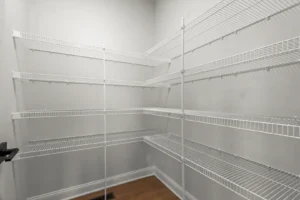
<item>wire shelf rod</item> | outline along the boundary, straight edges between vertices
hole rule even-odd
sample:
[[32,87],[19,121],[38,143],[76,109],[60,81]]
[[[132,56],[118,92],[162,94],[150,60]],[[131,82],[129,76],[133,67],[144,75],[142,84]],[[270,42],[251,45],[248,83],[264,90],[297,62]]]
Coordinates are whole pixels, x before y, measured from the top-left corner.
[[[300,190],[295,187],[295,188],[288,186],[290,185],[285,185],[285,182],[283,181],[277,180],[276,177],[269,178],[270,174],[268,172],[266,173],[263,171],[256,171],[252,169],[247,166],[243,165],[241,165],[240,160],[237,161],[237,159],[240,159],[236,156],[225,152],[221,152],[220,150],[213,149],[214,151],[218,151],[219,154],[227,154],[227,156],[233,157],[233,158],[229,160],[223,157],[217,156],[210,151],[209,154],[204,151],[201,151],[192,147],[195,145],[191,145],[192,142],[187,140],[186,144],[188,144],[187,147],[188,148],[192,149],[194,151],[199,152],[204,155],[209,156],[218,160],[226,163],[230,165],[238,168],[242,170],[245,170],[252,174],[254,174],[261,177],[276,183],[284,186],[290,189],[297,190],[299,193],[300,191]],[[297,177],[294,175],[290,175],[284,172],[280,172],[280,174],[277,170],[278,175],[283,176],[286,178],[292,179],[295,178],[299,180],[297,181],[300,181],[299,177]],[[276,169],[268,168],[269,171],[276,171]],[[178,138],[176,142],[179,146],[180,144],[180,142]],[[204,145],[198,143],[194,143],[194,144],[204,146]],[[241,158],[242,159],[244,160],[245,159]],[[265,168],[267,167],[265,166],[264,166]]]
[[[41,52],[53,54],[62,55],[78,57],[85,58],[93,60],[98,60],[102,61],[103,59],[104,58],[93,56],[86,56],[78,54],[72,53],[65,53],[53,51],[47,50],[43,50],[35,48],[28,48],[33,52]],[[153,68],[154,66],[155,65],[143,64],[136,62],[131,62],[123,61],[116,59],[106,59],[106,62],[121,63],[125,64],[134,65],[140,66]]]
[[[283,10],[277,12],[273,14],[261,19],[254,22],[252,22],[246,26],[241,28],[232,28],[235,31],[230,31],[230,32],[222,36],[211,40],[212,41],[207,42],[185,52],[185,55],[188,54],[192,53],[197,50],[216,42],[224,39],[225,38],[230,36],[231,35],[237,34],[239,32],[243,30],[251,27],[262,22],[267,21],[271,18],[282,13],[294,8],[300,5],[300,3],[293,5]],[[174,60],[180,57],[179,54],[178,56],[172,57],[171,60]],[[229,29],[230,27],[227,26],[226,29]],[[171,48],[173,49],[177,48],[175,47]],[[248,19],[249,21],[249,18]]]
[[[237,71],[230,73],[225,73],[218,75],[210,76],[202,78],[198,78],[191,80],[185,81],[185,83],[193,83],[201,81],[217,79],[222,79],[228,77],[232,77],[232,76],[236,77],[240,75],[250,74],[253,73],[265,71],[268,72],[271,70],[279,68],[291,67],[292,66],[298,65],[300,64],[300,60],[298,61],[292,62],[288,62],[283,64],[275,65],[270,65],[265,67],[257,68],[246,70]],[[174,86],[179,85],[179,83],[173,83],[170,85]]]
[[154,85],[150,86],[146,86],[145,81],[113,80],[107,80],[95,78],[87,77],[69,76],[65,75],[43,74],[35,73],[19,72],[15,72],[13,71],[12,75],[13,79],[17,79],[26,80],[34,82],[46,82],[53,83],[51,82],[57,83],[78,84],[99,85],[104,85],[104,80],[106,83],[106,85],[111,86],[117,86],[132,87],[151,88],[164,87],[162,86],[156,86]]
[[[261,176],[254,173],[248,173],[250,172],[237,167],[233,164],[229,164],[214,158],[200,154],[196,151],[190,151],[190,146],[191,145],[187,144],[187,156],[186,165],[215,181],[229,189],[230,189],[244,197],[251,200],[261,199],[272,200],[277,200],[286,198],[290,200],[289,196],[296,195],[300,195],[299,191],[292,189],[274,181],[265,178]],[[165,136],[157,136],[159,137],[152,141],[151,137],[148,137],[149,142],[159,144],[174,154],[180,155],[180,148],[178,142],[177,144],[165,138]]]
[[21,150],[17,157],[20,159],[32,158],[34,157],[50,155],[61,153],[64,153],[72,151],[84,150],[97,148],[104,147],[105,143],[109,146],[111,146],[129,143],[135,142],[139,142],[143,141],[143,138],[147,136],[154,136],[161,133],[154,131],[149,131],[145,130],[140,132],[139,131],[129,132],[121,132],[114,134],[108,134],[106,143],[104,139],[104,134],[92,135],[85,135],[78,137],[71,137],[59,139],[47,140],[42,140],[31,143],[21,148]]
[[[229,69],[235,67],[240,67],[245,66],[253,62],[262,62],[261,67],[252,69],[240,70],[233,73],[240,74],[251,73],[257,71],[265,69],[269,70],[274,68],[283,67],[287,63],[298,62],[300,59],[300,36],[285,40],[269,45],[257,48],[253,50],[247,51],[220,59],[211,62],[196,66],[192,67],[186,69],[185,74],[187,78],[192,76],[197,75],[203,74],[211,72],[217,72],[221,70]],[[168,81],[175,80],[180,78],[180,72],[175,72],[168,74],[151,79],[146,81],[146,84],[150,85],[156,83],[160,83]],[[208,78],[216,78],[224,74],[214,75],[216,76],[211,75],[200,78],[197,80],[204,80]],[[227,76],[234,75],[231,73],[227,74],[223,73]],[[175,85],[179,84],[179,80],[176,81]],[[189,82],[193,82],[193,80],[186,80]]]
[[109,109],[105,111],[102,109],[92,109],[72,110],[39,110],[33,111],[13,112],[12,114],[12,118],[13,120],[26,119],[49,118],[56,117],[73,117],[94,116],[103,116],[104,114],[111,115],[139,115],[143,114],[143,109],[141,108],[134,108],[130,109],[117,109],[111,110]]
[[[300,5],[300,1],[292,1],[276,3],[276,4],[272,1],[261,0],[259,1],[250,1],[248,2],[236,0],[230,3],[238,3],[242,5],[238,10],[235,6],[231,6],[231,10],[224,10],[221,14],[217,12],[219,14],[212,16],[215,17],[209,20],[204,20],[201,27],[205,28],[206,31],[202,31],[201,34],[203,34],[218,27],[223,31],[226,30],[226,32],[219,37],[212,39],[208,42],[202,44],[197,47],[187,51],[184,53],[187,54],[193,52],[196,50],[211,44],[216,41],[224,39],[224,38],[237,33],[245,29],[253,26],[262,22],[267,21],[274,17],[290,10]],[[151,49],[152,53],[156,51],[172,41],[174,40],[169,40],[169,42],[160,43]],[[191,42],[194,38],[200,36],[199,32],[198,34],[192,38],[187,39],[186,42]],[[180,57],[180,54],[170,59],[173,60]],[[220,21],[225,16],[227,16],[226,20]],[[181,45],[177,45],[171,49],[179,47]],[[149,55],[151,51],[147,51],[147,55]],[[247,10],[240,10],[243,8],[245,9],[246,6]],[[224,26],[222,28],[219,26]],[[239,15],[236,14],[239,13]],[[193,27],[199,27],[195,26]]]
[[[204,175],[210,177],[208,178],[213,178],[210,176],[218,176],[220,175],[213,173],[215,172],[211,171],[211,167],[212,168],[216,169],[215,168],[215,166],[213,164],[206,166],[208,168],[202,168],[201,166],[202,170],[200,170],[199,169],[201,164],[195,162],[190,160],[191,159],[187,158],[186,161],[187,166],[191,167],[192,169],[199,170],[199,173],[200,172],[204,170],[207,170],[204,172],[206,173],[201,173]],[[222,177],[222,179],[227,181],[227,182],[236,186],[237,187],[239,187],[236,183],[232,182],[233,181],[227,178]],[[191,165],[196,165],[196,167],[194,166]],[[210,169],[210,170],[208,170],[206,169]],[[221,173],[224,174],[224,173],[225,172]],[[179,150],[179,147],[178,148]]]
[[[77,49],[87,50],[89,51],[102,53],[103,52],[103,48],[102,47],[90,45],[71,42],[47,37],[41,36],[36,35],[18,31],[13,31],[13,35],[12,33],[13,38],[21,39],[26,40],[48,44],[64,47],[72,48]],[[161,63],[169,63],[172,61],[169,59],[156,57],[146,58],[142,55],[144,54],[129,52],[122,52],[115,50],[111,49],[107,49],[107,53],[114,55],[118,55],[121,56],[134,58],[143,60],[154,61]],[[128,64],[135,64],[140,65],[139,63],[128,62]],[[118,60],[114,60],[112,61],[118,62]],[[71,55],[74,56],[78,56],[75,54]],[[144,66],[150,66],[148,65],[141,65]],[[69,55],[71,54],[67,54],[65,55]],[[44,51],[47,52],[49,51]],[[60,53],[63,54],[65,53]]]

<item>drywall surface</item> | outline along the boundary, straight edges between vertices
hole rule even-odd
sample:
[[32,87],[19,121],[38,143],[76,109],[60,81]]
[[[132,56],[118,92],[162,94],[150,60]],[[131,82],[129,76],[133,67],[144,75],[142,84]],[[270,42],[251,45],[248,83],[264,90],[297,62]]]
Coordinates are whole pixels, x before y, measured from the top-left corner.
[[178,0],[155,0],[155,16],[154,14],[155,22],[155,41],[158,42],[171,35],[176,31],[180,30],[181,24],[181,20],[184,16],[185,21],[188,22],[194,19],[212,7],[217,3],[222,0],[184,0],[186,1]]
[[[0,93],[1,97],[0,104],[0,141],[7,141],[10,148],[15,147],[14,137],[13,134],[11,116],[11,112],[16,109],[15,102],[13,86],[11,76],[12,70],[17,70],[17,63],[15,57],[11,29],[19,29],[26,30],[26,9],[27,7],[25,1],[13,0],[5,0],[1,2],[2,10],[4,15],[3,22],[4,26],[2,30],[0,53]],[[3,163],[0,167],[0,189],[1,193],[0,197],[4,200],[8,199],[13,200],[15,199],[15,189],[11,163]]]
[[[3,39],[4,21],[4,15],[5,17],[4,8],[4,1],[1,1],[0,4],[0,55],[3,55],[3,51],[4,52],[2,41],[3,43]],[[3,168],[4,167],[0,166],[0,200],[2,200],[5,188],[3,187],[4,183],[4,179]],[[4,65],[3,64],[3,57],[1,56],[0,59],[0,66]],[[0,136],[1,139],[0,140],[1,141],[4,133],[0,132],[1,135]]]
[[40,35],[44,35],[50,37],[98,46],[102,46],[103,42],[107,48],[130,51],[144,51],[153,44],[153,39],[154,21],[153,17],[154,5],[152,0],[128,0],[124,1],[114,0],[90,0],[86,1],[76,0],[61,0],[47,1],[32,0],[27,2],[29,17],[28,19],[30,32]]

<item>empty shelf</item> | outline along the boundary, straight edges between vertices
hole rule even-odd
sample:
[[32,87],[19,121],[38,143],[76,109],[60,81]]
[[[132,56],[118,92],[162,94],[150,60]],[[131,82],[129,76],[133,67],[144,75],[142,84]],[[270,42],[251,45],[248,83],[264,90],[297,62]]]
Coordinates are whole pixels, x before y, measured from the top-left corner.
[[86,116],[91,116],[104,115],[104,111],[101,109],[84,109],[80,110],[48,110],[30,111],[16,112],[12,113],[12,118],[13,120],[22,119],[43,118],[62,117],[67,117]]
[[92,109],[72,110],[44,110],[30,111],[18,112],[12,113],[12,119],[16,120],[19,119],[41,118],[62,117],[71,117],[92,116],[100,116],[105,114],[112,115],[121,114],[119,115],[126,114],[143,114],[143,109],[137,108],[133,108],[131,109],[123,109],[107,110],[105,111],[101,109]]
[[211,112],[205,111],[189,110],[185,110],[184,116],[180,109],[154,108],[130,108],[128,109],[109,109],[105,111],[100,109],[82,110],[51,110],[29,111],[12,113],[12,119],[16,120],[19,119],[42,118],[61,117],[93,116],[102,115],[141,115],[143,114],[177,119],[181,119],[183,116],[186,121],[194,122],[213,125],[237,129],[250,131],[274,135],[300,139],[300,119],[291,117],[282,117],[260,116],[242,115],[230,113]]
[[164,63],[171,63],[170,59],[161,58],[157,57],[149,57],[145,58],[143,54],[139,53],[127,52],[121,52],[114,50],[102,47],[77,43],[61,40],[51,38],[17,31],[13,31],[12,37],[24,41],[30,41],[25,44],[31,51],[35,51],[48,53],[59,54],[70,56],[74,56],[79,57],[91,59],[103,60],[104,56],[103,55],[105,51],[106,56],[105,60],[109,62],[120,62],[118,63],[137,65],[147,67],[152,67]]
[[13,79],[27,80],[29,81],[40,82],[44,82],[65,83],[70,84],[68,83],[77,84],[100,85],[104,85],[105,82],[107,84],[105,85],[114,86],[134,87],[151,88],[156,87],[154,86],[146,86],[144,81],[114,80],[108,80],[93,78],[87,77],[69,76],[63,75],[43,74],[34,73],[20,72],[13,72]]
[[[300,119],[298,118],[279,117],[257,116],[251,116],[226,113],[212,112],[192,110],[185,110],[184,116],[186,121],[196,122],[200,123],[213,125],[232,128],[263,133],[268,134],[288,137],[293,138],[300,139]],[[182,115],[181,110],[177,109],[165,109],[154,108],[150,109],[144,109],[145,114],[158,116],[179,119],[181,119]]]
[[[214,149],[197,143],[185,140],[185,154],[184,163],[189,167],[243,197],[250,200],[300,200],[300,178],[282,171],[269,167],[235,156],[231,154]],[[162,136],[145,137],[145,142],[157,149],[165,153],[179,161],[181,160],[181,153],[180,138],[172,135],[160,135]]]
[[[27,145],[21,148],[21,149],[17,156],[14,160],[17,160],[41,156],[56,154],[61,153],[74,151],[91,149],[95,148],[104,147],[105,143],[104,142],[104,134],[98,134],[96,135],[90,135],[71,137],[68,138],[52,139],[37,141],[32,141]],[[109,146],[129,143],[143,141],[143,137],[148,136],[155,135],[161,132],[157,130],[138,130],[136,131],[132,131],[113,133],[107,133],[106,145]]]
[[[190,47],[186,53],[189,53],[212,43],[216,41],[221,40],[225,37],[235,34],[242,30],[271,19],[277,16],[283,15],[300,5],[300,0],[288,0],[284,1],[278,0],[251,0],[247,1],[239,0],[223,0],[209,10],[198,17],[194,20],[186,24],[185,30],[186,36],[185,43],[187,44],[193,42],[196,37],[199,45]],[[181,34],[181,30],[176,32],[147,51],[144,55],[148,55],[156,53],[155,55],[162,55],[181,46],[177,42],[177,40]],[[179,57],[179,53],[178,51],[173,59]],[[198,40],[201,36],[202,40]]]
[[[300,37],[296,37],[266,46],[262,47],[242,53],[232,56],[224,58],[208,63],[193,67],[187,68],[185,71],[185,82],[190,82],[209,79],[218,78],[229,76],[255,72],[264,70],[269,71],[275,68],[279,68],[292,66],[300,63]],[[180,80],[181,72],[174,72],[146,81],[146,85],[151,85],[161,83],[180,84]]]
[[87,77],[68,76],[64,75],[43,74],[32,73],[20,72],[13,72],[13,79],[19,79],[32,81],[43,82],[49,82],[64,83],[83,84],[98,85],[102,85],[104,84],[104,80],[103,79],[99,79]]

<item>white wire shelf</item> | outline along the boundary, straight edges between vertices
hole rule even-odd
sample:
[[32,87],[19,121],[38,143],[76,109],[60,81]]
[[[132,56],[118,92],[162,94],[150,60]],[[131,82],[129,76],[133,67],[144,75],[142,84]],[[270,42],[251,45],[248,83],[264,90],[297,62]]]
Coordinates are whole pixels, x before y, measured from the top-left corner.
[[74,110],[51,110],[29,111],[12,113],[12,120],[25,119],[40,118],[63,117],[97,116],[98,115],[100,116],[105,114],[110,115],[141,115],[143,114],[176,119],[180,119],[184,117],[186,121],[219,126],[256,132],[273,135],[287,137],[296,139],[300,139],[300,118],[296,117],[281,117],[259,116],[255,116],[241,115],[229,113],[212,112],[192,110],[185,110],[184,115],[182,114],[181,110],[177,109],[155,108],[132,108],[128,109],[109,109],[105,111],[100,109]]
[[251,161],[247,160],[225,152],[221,151],[193,142],[186,140],[185,143],[185,154],[183,160],[181,158],[181,151],[180,138],[170,135],[163,135],[159,136],[151,136],[145,137],[145,142],[175,159],[179,161],[184,161],[185,165],[232,191],[248,200],[300,200],[300,178],[294,175]]
[[[251,73],[264,70],[269,71],[273,69],[280,68],[289,67],[300,63],[300,37],[293,38],[276,43],[249,51],[228,57],[204,64],[186,69],[184,73],[185,77],[185,82],[191,82],[204,80],[217,78],[221,78],[229,76],[236,76],[242,74]],[[181,72],[175,72],[146,81],[146,85],[151,85],[159,83],[180,84]]]
[[[72,137],[65,138],[51,139],[37,141],[33,141],[29,142],[26,146],[22,147],[14,160],[18,160],[23,159],[56,154],[75,151],[92,149],[97,148],[104,147],[105,143],[104,142],[104,134],[95,134],[93,135],[88,135]],[[148,136],[156,135],[161,133],[157,130],[134,130],[136,131],[131,131],[112,133],[107,133],[106,146],[110,146],[130,143],[139,142],[143,141],[143,137]]]
[[[185,39],[186,46],[197,39],[197,47],[192,46],[184,53],[186,54],[190,53],[198,49],[217,41],[224,39],[224,38],[237,33],[243,30],[263,22],[268,21],[275,17],[284,15],[297,9],[300,4],[300,0],[287,0],[283,1],[279,0],[251,0],[247,1],[239,0],[223,0],[212,8],[186,25],[185,29],[186,41]],[[147,51],[146,50],[145,56],[150,55],[155,53],[161,55],[176,49],[181,45],[176,43],[176,39],[180,36],[181,32],[177,31],[176,33],[162,41]],[[172,59],[180,57],[177,51],[176,54]],[[201,36],[202,40],[198,40]]]
[[78,84],[99,85],[104,85],[104,83],[109,86],[116,86],[133,87],[150,88],[159,87],[163,87],[161,86],[146,86],[145,81],[141,81],[113,80],[107,80],[88,77],[68,76],[64,75],[44,74],[35,73],[19,72],[13,72],[13,76],[12,74],[13,79],[26,80],[34,82],[64,83],[71,84]]
[[[29,50],[54,54],[60,54],[69,56],[73,56],[87,58],[92,59],[103,60],[103,53],[104,51],[109,55],[119,56],[119,58],[110,58],[108,55],[105,61],[110,62],[120,62],[118,63],[137,65],[148,67],[153,67],[165,63],[169,63],[172,61],[169,59],[158,57],[147,57],[146,59],[142,53],[126,52],[122,52],[115,50],[97,46],[83,44],[77,43],[61,40],[51,38],[32,34],[18,31],[13,31],[12,36],[17,39],[28,41],[32,41],[35,44],[32,48],[29,44]],[[52,45],[45,48],[45,46],[40,47],[40,46],[36,47],[38,43],[46,45]],[[85,50],[94,53],[91,55],[87,54],[80,51]],[[50,48],[54,46],[64,48],[59,50],[56,48]],[[125,58],[131,59],[128,62]]]
[[69,76],[63,75],[43,74],[34,73],[20,72],[13,72],[13,76],[12,74],[13,79],[18,79],[40,82],[48,82],[63,83],[82,84],[98,85],[102,85],[104,84],[104,80],[103,79],[99,79],[87,77]]
[[184,115],[182,115],[181,110],[177,109],[151,108],[153,109],[144,109],[145,114],[176,119],[180,119],[184,116],[185,120],[187,121],[205,124],[207,124],[225,127],[256,132],[267,134],[292,138],[296,139],[300,139],[300,118],[294,117],[280,117],[258,116],[251,116],[226,113],[211,112],[191,110],[185,110]]
[[128,114],[130,115],[143,114],[143,109],[141,108],[133,108],[129,109],[113,109],[104,111],[103,109],[92,109],[72,110],[42,110],[30,111],[16,112],[12,113],[12,119],[14,120],[27,119],[42,118],[63,117],[72,117],[93,116],[103,116],[104,114],[111,115],[123,115]]

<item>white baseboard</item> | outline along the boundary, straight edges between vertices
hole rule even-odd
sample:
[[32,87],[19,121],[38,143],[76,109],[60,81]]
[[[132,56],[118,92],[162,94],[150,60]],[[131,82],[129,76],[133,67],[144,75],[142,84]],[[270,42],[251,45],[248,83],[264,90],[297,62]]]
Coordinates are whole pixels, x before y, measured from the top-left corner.
[[[157,167],[153,167],[155,168],[155,176],[167,187],[180,199],[181,199],[182,195],[182,187],[179,185],[173,180],[163,172],[159,169]],[[188,192],[186,190],[185,195],[185,199],[188,200],[198,200]]]
[[[125,183],[151,176],[155,176],[169,188],[173,193],[179,197],[181,196],[181,187],[169,177],[156,167],[154,166],[130,172],[111,177],[107,178],[107,187],[111,187]],[[48,193],[28,198],[27,200],[56,200],[60,199],[63,200],[67,200],[71,199],[91,193],[104,189],[104,179],[95,181],[80,185]],[[186,192],[186,200],[197,200],[193,196]]]

